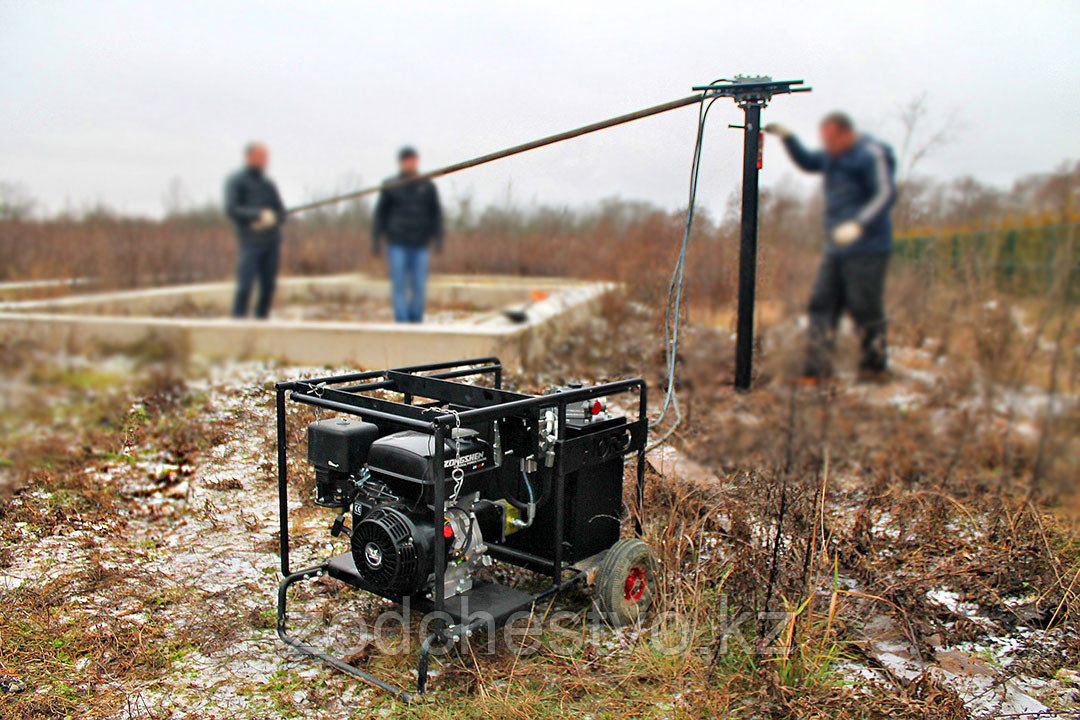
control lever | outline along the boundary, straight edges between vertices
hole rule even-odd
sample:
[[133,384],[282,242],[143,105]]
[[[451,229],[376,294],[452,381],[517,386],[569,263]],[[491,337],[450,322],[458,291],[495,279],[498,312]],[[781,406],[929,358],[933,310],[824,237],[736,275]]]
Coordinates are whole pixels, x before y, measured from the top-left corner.
[[343,534],[351,538],[351,529],[346,526],[344,520],[344,513],[337,516],[331,527],[330,532],[333,537],[337,537]]

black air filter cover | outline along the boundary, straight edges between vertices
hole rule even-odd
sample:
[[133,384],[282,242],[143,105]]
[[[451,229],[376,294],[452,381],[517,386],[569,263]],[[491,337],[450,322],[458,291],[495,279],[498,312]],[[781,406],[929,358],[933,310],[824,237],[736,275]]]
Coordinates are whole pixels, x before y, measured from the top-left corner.
[[351,475],[358,472],[367,460],[369,449],[378,437],[379,431],[376,425],[363,421],[343,417],[315,421],[308,426],[308,460],[312,465]]

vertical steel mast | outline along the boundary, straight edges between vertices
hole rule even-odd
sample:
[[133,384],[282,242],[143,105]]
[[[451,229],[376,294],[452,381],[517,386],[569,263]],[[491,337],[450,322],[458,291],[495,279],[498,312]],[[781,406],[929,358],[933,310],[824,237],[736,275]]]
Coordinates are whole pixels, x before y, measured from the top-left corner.
[[737,391],[746,392],[751,388],[754,338],[754,312],[756,285],[759,177],[761,165],[761,111],[775,94],[785,94],[811,91],[810,87],[796,87],[803,84],[803,80],[773,81],[769,76],[736,76],[732,81],[723,81],[707,86],[695,86],[693,90],[705,92],[705,97],[731,97],[744,112],[744,125],[731,125],[744,131],[738,302],[735,377],[734,384]]

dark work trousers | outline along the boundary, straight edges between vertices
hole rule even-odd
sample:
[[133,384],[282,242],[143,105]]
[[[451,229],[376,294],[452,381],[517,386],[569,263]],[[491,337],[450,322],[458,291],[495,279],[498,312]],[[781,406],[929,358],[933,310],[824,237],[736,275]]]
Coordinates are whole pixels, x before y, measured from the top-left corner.
[[280,241],[251,241],[240,244],[238,248],[237,271],[237,285],[233,308],[233,316],[239,318],[246,316],[253,287],[257,280],[259,287],[259,291],[254,312],[256,318],[266,318],[270,310],[280,262]]
[[884,308],[884,284],[890,256],[889,252],[843,256],[825,255],[822,259],[809,301],[809,333],[806,359],[803,372],[806,376],[822,377],[832,375],[831,355],[834,349],[836,331],[842,313],[846,310],[852,315],[860,334],[861,354],[859,365],[860,371],[884,371],[887,365],[886,342],[886,320]]

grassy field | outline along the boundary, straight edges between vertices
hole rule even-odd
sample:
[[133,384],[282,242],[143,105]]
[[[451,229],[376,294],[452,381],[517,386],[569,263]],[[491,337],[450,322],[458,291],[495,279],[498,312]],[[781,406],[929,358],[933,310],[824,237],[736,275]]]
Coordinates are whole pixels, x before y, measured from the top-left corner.
[[[1075,352],[1063,360],[1057,348],[1078,342],[1075,307],[965,300],[955,287],[928,287],[899,269],[890,289],[893,307],[929,290],[926,306],[942,308],[922,323],[898,310],[893,355],[896,380],[886,387],[857,385],[846,366],[835,383],[819,390],[794,390],[785,379],[802,343],[795,318],[782,315],[762,329],[758,389],[746,397],[731,392],[732,341],[727,328],[692,322],[683,347],[680,394],[687,416],[673,443],[688,466],[652,460],[645,534],[660,555],[663,580],[654,618],[637,628],[615,630],[591,620],[588,593],[568,592],[546,608],[520,655],[521,638],[485,640],[436,660],[430,701],[409,708],[284,650],[273,635],[276,512],[271,445],[273,380],[324,370],[253,363],[223,366],[180,365],[164,347],[129,348],[125,355],[44,355],[31,346],[5,345],[2,536],[0,618],[2,717],[698,717],[995,717],[1030,702],[1063,712],[1078,700],[1080,564],[1075,488],[1080,423]],[[663,382],[657,316],[632,298],[622,298],[580,340],[554,349],[548,364],[507,381],[530,391],[569,380],[644,374],[655,387]],[[293,620],[303,635],[402,685],[410,685],[417,633],[401,652],[378,653],[363,630],[385,606],[327,580],[296,591]],[[330,551],[326,512],[305,504],[297,509],[300,563]],[[311,487],[298,430],[292,440],[299,495]]]
[[[814,257],[812,216],[776,193],[764,199],[757,389],[747,396],[732,392],[733,343],[728,302],[735,276],[730,221],[703,224],[691,260],[690,311],[678,362],[678,394],[686,418],[672,436],[673,453],[650,458],[644,534],[659,555],[662,579],[654,613],[638,627],[613,629],[594,619],[588,592],[565,592],[511,637],[482,637],[434,661],[430,698],[409,707],[286,650],[275,638],[273,612],[277,575],[272,382],[327,369],[184,361],[170,348],[151,343],[105,352],[90,347],[49,354],[29,343],[3,342],[0,359],[0,718],[583,718],[960,718],[1076,716],[1080,701],[1080,352],[1080,319],[1068,270],[1052,275],[1038,293],[1016,291],[960,265],[895,264],[888,293],[894,379],[886,385],[858,384],[853,371],[854,337],[844,333],[839,376],[818,389],[789,384],[803,347],[800,315]],[[643,375],[653,388],[663,387],[662,304],[680,230],[679,216],[623,204],[583,217],[493,215],[458,224],[441,263],[445,270],[581,275],[620,279],[626,289],[573,340],[551,350],[545,363],[507,377],[509,386],[534,391],[560,383]],[[291,620],[299,635],[403,686],[412,685],[417,648],[416,617],[375,632],[371,625],[387,605],[326,579],[295,590]],[[7,223],[0,230],[0,245],[26,277],[73,275],[93,260],[76,249],[96,234],[116,238],[116,218],[63,224]],[[131,225],[128,247],[107,240],[114,262],[126,252],[151,263],[139,242],[175,247],[161,264],[103,276],[102,285],[138,284],[151,273],[179,267],[191,278],[227,275],[210,251],[230,244],[224,229],[186,223]],[[291,272],[345,270],[336,262],[366,240],[360,222],[297,227]],[[334,551],[325,511],[298,500],[296,565]],[[290,426],[295,498],[305,498],[314,480],[303,459],[302,430],[311,413],[294,408]],[[528,584],[525,572],[500,576]]]

